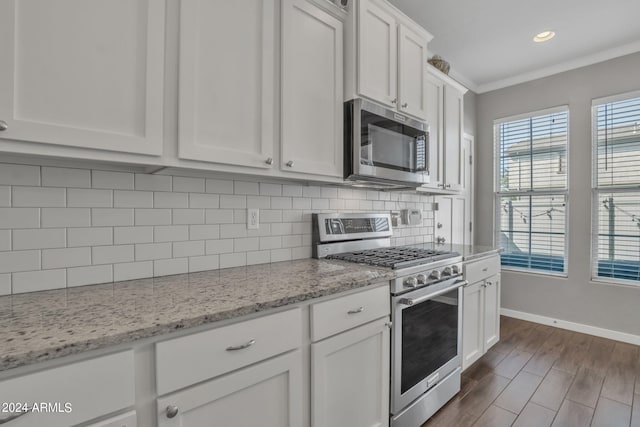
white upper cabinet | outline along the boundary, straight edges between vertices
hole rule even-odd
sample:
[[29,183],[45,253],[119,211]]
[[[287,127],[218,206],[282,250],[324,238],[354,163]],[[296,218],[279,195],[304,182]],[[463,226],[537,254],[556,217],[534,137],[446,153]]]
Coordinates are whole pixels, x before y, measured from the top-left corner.
[[49,146],[56,145],[141,154],[158,155],[162,154],[164,41],[165,2],[161,1],[97,0],[89,2],[77,0],[5,0],[0,3],[0,49],[2,56],[0,63],[0,120],[6,123],[6,130],[0,132],[0,138],[15,141],[44,143],[42,153],[50,155]]
[[461,170],[462,138],[463,128],[463,93],[452,86],[446,85],[444,89],[444,161],[444,173],[445,189],[453,191],[460,191],[464,185]]
[[358,81],[358,90],[361,95],[368,97],[390,107],[396,107],[397,100],[397,22],[394,16],[370,0],[360,0],[358,14]]
[[179,157],[183,159],[265,168],[269,168],[273,163],[274,134],[275,86],[276,9],[274,0],[213,1],[201,0],[182,0],[180,14],[179,101]]
[[399,98],[398,96],[398,103],[400,111],[404,112],[423,119],[427,119],[427,102],[425,82],[424,76],[426,71],[427,45],[427,41],[419,34],[404,25],[399,26],[398,85]]
[[426,97],[426,115],[429,126],[429,155],[428,159],[430,180],[429,184],[425,184],[425,188],[442,188],[444,180],[444,148],[442,144],[443,138],[443,129],[444,123],[443,119],[444,113],[443,109],[444,95],[444,85],[443,81],[426,73],[425,83]]
[[281,170],[288,171],[340,177],[343,173],[343,22],[322,9],[306,0],[282,0],[282,63]]
[[[406,114],[425,120],[427,115],[427,102],[424,78],[427,56],[427,44],[433,37],[392,5],[382,0],[360,0],[357,4],[357,13],[350,25],[357,29],[351,46],[347,45],[347,78],[355,82],[348,81],[347,98],[363,96]],[[355,51],[356,60],[352,63],[350,49]]]

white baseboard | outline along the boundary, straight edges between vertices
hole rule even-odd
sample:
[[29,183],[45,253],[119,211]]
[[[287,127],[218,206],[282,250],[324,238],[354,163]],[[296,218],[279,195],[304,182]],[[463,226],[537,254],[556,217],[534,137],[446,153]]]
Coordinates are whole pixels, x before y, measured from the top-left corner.
[[612,330],[597,327],[553,318],[509,309],[501,308],[501,315],[560,328],[591,335],[636,345],[640,345],[640,336]]

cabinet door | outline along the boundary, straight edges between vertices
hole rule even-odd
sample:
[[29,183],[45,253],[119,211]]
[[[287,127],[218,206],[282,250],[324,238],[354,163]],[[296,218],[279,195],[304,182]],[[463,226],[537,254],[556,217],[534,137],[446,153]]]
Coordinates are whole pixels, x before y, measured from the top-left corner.
[[384,318],[330,338],[312,345],[312,426],[317,427],[347,426],[352,427],[371,427],[388,426],[389,418],[389,368],[390,338],[389,329],[387,325],[388,318]]
[[398,103],[400,111],[414,116],[424,120],[427,118],[427,107],[425,81],[427,53],[427,41],[420,37],[421,36],[404,25],[400,25],[399,28],[398,85]]
[[86,427],[137,427],[136,411],[131,411],[124,414],[119,415],[105,420],[87,425]]
[[[302,425],[302,365],[301,352],[297,350],[291,353],[252,366],[216,379],[158,399],[158,427],[199,427],[213,424],[228,427],[260,426],[265,427],[297,427]],[[169,409],[177,410],[170,419]]]
[[56,145],[154,155],[162,154],[164,41],[165,2],[146,0],[99,0],[88,2],[73,0],[5,0],[0,3],[0,49],[2,56],[0,63],[0,119],[9,125],[0,135],[4,139],[43,143],[43,154],[52,154],[47,146]]
[[453,197],[449,196],[439,196],[434,199],[438,205],[438,209],[435,213],[435,218],[436,228],[435,230],[436,242],[447,243],[452,243],[452,230],[453,226],[452,222],[453,202]]
[[473,199],[474,177],[473,157],[474,141],[474,137],[464,133],[463,139],[461,160],[462,166],[463,181],[463,186],[461,190],[461,195],[465,197],[467,201],[465,208],[464,239],[464,244],[473,244],[473,235],[472,231],[473,213],[474,197]]
[[305,0],[284,0],[282,6],[282,111],[281,166],[283,170],[342,177],[343,173],[343,23],[326,12]]
[[484,292],[484,282],[481,281],[464,287],[463,306],[462,350],[462,369],[464,370],[474,363],[484,354],[483,330]]
[[484,335],[484,350],[485,352],[496,343],[499,341],[500,331],[500,274],[488,278],[485,282],[486,285],[485,290]]
[[429,167],[430,183],[422,187],[429,188],[438,189],[442,188],[444,181],[444,175],[443,162],[444,158],[443,135],[443,107],[444,83],[439,79],[429,74],[425,74],[424,80],[426,96],[426,119],[430,128],[429,135],[429,157],[428,161]]
[[179,79],[179,158],[255,167],[270,167],[268,160],[273,156],[275,95],[275,0],[246,0],[235,2],[196,0],[181,0]]
[[358,91],[360,95],[368,97],[390,107],[395,107],[397,103],[397,24],[393,15],[371,0],[361,0],[359,4],[358,27]]
[[435,229],[436,238],[445,238],[444,243],[463,244],[471,244],[468,240],[470,236],[468,232],[469,212],[470,198],[466,195],[449,195],[445,196],[439,196],[434,199],[438,204],[438,209],[435,216],[436,222],[436,231]]
[[461,168],[461,155],[463,116],[463,95],[457,90],[449,85],[445,85],[444,92],[444,143],[445,145],[444,158],[445,189],[455,191],[460,191],[463,186]]

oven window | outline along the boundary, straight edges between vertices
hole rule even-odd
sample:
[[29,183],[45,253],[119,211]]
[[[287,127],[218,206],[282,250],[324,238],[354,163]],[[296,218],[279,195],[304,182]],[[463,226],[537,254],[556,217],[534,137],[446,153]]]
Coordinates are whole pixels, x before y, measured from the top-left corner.
[[366,165],[375,166],[407,172],[421,172],[426,170],[426,145],[427,136],[425,132],[367,111],[363,109],[361,120],[361,163]]
[[414,306],[402,310],[402,343],[401,394],[405,392],[432,374],[458,354],[458,290],[456,290]]

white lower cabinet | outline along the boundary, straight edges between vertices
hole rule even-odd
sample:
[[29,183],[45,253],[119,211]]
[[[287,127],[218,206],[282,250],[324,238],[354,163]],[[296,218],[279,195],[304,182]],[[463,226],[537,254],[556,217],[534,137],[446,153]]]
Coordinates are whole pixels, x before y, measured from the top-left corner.
[[99,422],[93,423],[85,427],[137,427],[137,419],[135,411],[131,411],[124,414],[118,415]]
[[346,426],[353,427],[370,427],[389,426],[389,369],[390,335],[387,318],[383,318],[316,343],[312,344],[312,427],[323,427]]
[[463,371],[470,366],[489,350],[499,340],[500,302],[500,274],[495,274],[489,277],[472,283],[464,288],[463,309],[462,351],[463,355],[462,367]]
[[210,381],[158,399],[158,427],[199,427],[207,425],[217,425],[227,427],[245,427],[250,426],[273,427],[296,427],[302,425],[302,356],[300,350],[295,351],[257,364]]

